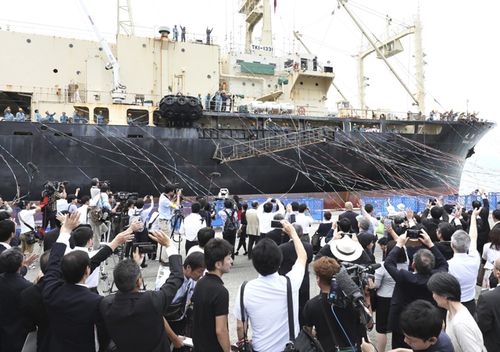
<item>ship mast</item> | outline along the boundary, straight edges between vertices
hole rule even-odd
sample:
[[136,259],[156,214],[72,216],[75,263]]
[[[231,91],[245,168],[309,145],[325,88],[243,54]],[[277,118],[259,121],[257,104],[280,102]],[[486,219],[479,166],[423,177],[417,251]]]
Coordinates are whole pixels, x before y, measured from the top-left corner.
[[79,0],[80,4],[86,15],[92,27],[101,47],[107,56],[108,62],[105,66],[106,70],[112,70],[113,74],[113,88],[111,92],[111,95],[113,103],[118,104],[123,103],[126,97],[126,86],[121,83],[120,74],[120,67],[118,62],[113,54],[109,45],[102,35],[97,27],[94,22],[83,0]]
[[[386,65],[393,74],[415,103],[418,107],[420,112],[423,112],[419,102],[388,61],[381,49],[375,43],[372,39],[366,32],[351,12],[346,5],[347,0],[338,0],[339,4],[344,8],[355,24],[366,38],[370,44],[377,53],[378,57],[383,60]],[[364,102],[364,75],[362,70],[359,74],[360,76],[359,81],[360,85],[358,86],[363,87],[363,92],[360,92],[360,99],[362,99],[362,108],[366,108]]]
[[243,0],[240,6],[239,12],[246,15],[246,30],[245,51],[248,53],[252,52],[252,37],[255,26],[262,20],[262,31],[260,43],[261,47],[272,48],[273,43],[272,38],[272,33],[271,10],[269,0]]
[[125,34],[131,36],[135,36],[135,31],[132,13],[132,8],[129,0],[117,0],[117,35],[123,32]]

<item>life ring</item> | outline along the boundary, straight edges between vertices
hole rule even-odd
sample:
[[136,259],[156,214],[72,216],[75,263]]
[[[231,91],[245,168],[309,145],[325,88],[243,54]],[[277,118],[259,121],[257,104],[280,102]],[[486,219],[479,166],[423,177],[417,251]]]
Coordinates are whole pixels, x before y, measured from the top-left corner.
[[299,107],[298,110],[298,114],[303,116],[303,114],[304,116],[306,111],[304,107]]

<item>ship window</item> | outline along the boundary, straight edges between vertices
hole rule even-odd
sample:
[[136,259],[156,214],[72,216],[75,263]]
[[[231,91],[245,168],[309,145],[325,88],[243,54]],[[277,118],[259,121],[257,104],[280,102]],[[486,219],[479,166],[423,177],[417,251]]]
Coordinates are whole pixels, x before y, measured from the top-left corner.
[[93,117],[92,119],[95,124],[97,124],[97,117],[98,115],[102,115],[104,118],[104,124],[108,124],[109,122],[109,112],[108,108],[99,107],[95,107],[93,111]]
[[28,131],[14,131],[13,134],[15,135],[19,135],[26,136],[33,135],[33,133]]
[[303,82],[301,80],[300,85],[303,85]]
[[255,83],[252,83],[253,88],[255,85]]
[[[130,125],[136,125],[143,126],[148,125],[149,121],[149,112],[148,110],[138,109],[128,109],[127,112],[127,123]],[[138,137],[133,137],[136,138]]]
[[101,47],[99,47],[99,51],[102,51],[104,49]]
[[56,68],[54,68],[53,71],[53,73],[58,73],[58,69]]
[[315,83],[315,86],[319,86],[319,84],[317,83]]
[[246,82],[242,82],[242,85],[245,86],[246,84]]
[[71,42],[69,45],[69,48],[73,48],[74,46]]
[[142,47],[145,48],[148,46],[146,44],[142,44]]
[[128,133],[127,138],[143,138],[143,135],[137,134],[129,134]]
[[210,74],[208,74],[207,77],[207,79],[211,79],[212,78]]
[[81,71],[80,72],[79,70],[75,72],[77,73],[75,74],[80,75]]
[[415,125],[413,124],[387,124],[385,128],[385,132],[391,133],[410,134],[414,134],[415,132]]
[[268,88],[271,88],[271,84],[268,84]]
[[28,43],[31,43],[31,39],[27,38],[29,39],[26,39],[27,44]]
[[437,135],[441,133],[442,129],[442,125],[429,124],[426,124],[422,125],[418,125],[418,129],[417,132],[418,134]]
[[185,52],[185,48],[181,48],[181,52]]

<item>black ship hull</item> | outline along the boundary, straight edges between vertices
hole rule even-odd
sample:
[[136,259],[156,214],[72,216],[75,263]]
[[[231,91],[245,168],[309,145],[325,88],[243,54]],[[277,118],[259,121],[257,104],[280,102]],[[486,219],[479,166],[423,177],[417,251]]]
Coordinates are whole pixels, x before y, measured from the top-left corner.
[[[441,122],[414,122],[416,129],[412,134],[394,134],[381,128],[382,132],[353,132],[348,128],[326,131],[324,142],[259,155],[229,162],[221,162],[214,157],[217,148],[280,133],[275,131],[221,130],[189,128],[77,125],[4,122],[0,124],[0,180],[0,193],[6,199],[13,199],[18,184],[22,194],[29,194],[29,198],[37,199],[46,180],[69,181],[70,191],[79,186],[84,192],[89,186],[92,177],[110,181],[113,191],[134,191],[140,194],[158,194],[165,183],[177,183],[187,195],[204,195],[217,192],[223,186],[233,194],[264,194],[359,191],[406,189],[448,189],[451,194],[458,188],[465,159],[473,151],[473,147],[494,124],[489,123]],[[418,124],[439,125],[440,134],[418,133]],[[338,118],[338,123],[345,125],[349,120]]]

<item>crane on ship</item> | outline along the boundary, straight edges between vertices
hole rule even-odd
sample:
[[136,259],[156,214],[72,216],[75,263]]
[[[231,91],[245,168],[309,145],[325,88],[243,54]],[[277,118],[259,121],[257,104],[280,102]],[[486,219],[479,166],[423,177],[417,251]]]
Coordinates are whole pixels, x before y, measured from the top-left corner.
[[[113,78],[113,88],[111,91],[112,102],[115,104],[119,104],[124,102],[126,97],[126,86],[121,82],[120,73],[120,66],[111,49],[109,45],[100,32],[98,28],[95,24],[83,0],[79,0],[80,4],[88,19],[99,42],[100,46],[103,50],[108,60],[105,66],[105,70],[112,70]],[[118,7],[120,10],[120,5],[118,2]],[[130,20],[131,22],[131,15]]]

